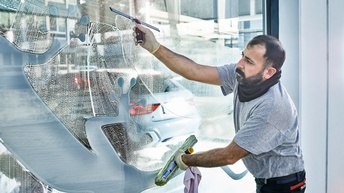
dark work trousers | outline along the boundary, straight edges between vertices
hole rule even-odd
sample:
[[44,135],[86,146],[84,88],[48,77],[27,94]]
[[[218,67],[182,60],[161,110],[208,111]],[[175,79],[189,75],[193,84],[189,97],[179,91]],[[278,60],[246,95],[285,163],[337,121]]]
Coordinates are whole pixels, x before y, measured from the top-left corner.
[[257,186],[257,193],[304,193],[306,188],[306,176],[305,171],[301,171],[290,175],[281,177],[266,179],[261,179],[257,178],[255,179]]

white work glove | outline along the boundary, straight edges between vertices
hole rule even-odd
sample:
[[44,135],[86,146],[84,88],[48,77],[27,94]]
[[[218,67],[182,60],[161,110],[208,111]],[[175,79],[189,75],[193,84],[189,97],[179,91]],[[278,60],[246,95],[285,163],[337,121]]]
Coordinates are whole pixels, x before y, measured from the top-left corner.
[[[160,45],[160,44],[156,39],[152,31],[149,29],[145,27],[140,24],[136,24],[136,25],[133,30],[134,30],[133,36],[134,36],[135,45],[139,45],[148,51],[153,54],[159,49]],[[142,31],[144,37],[144,41],[143,43],[139,43],[137,42],[135,28],[137,28],[141,31]]]
[[174,160],[178,166],[181,170],[185,171],[189,166],[186,165],[182,160],[182,155],[186,154],[185,153],[182,149],[180,149],[176,151],[175,155]]

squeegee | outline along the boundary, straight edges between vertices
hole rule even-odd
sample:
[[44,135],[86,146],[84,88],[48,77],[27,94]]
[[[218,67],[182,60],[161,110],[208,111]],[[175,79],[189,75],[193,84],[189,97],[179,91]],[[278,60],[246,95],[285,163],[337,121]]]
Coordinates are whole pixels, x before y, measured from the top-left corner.
[[[110,10],[115,13],[116,13],[133,21],[138,24],[141,24],[146,26],[159,32],[161,31],[156,27],[142,21],[125,13],[122,12],[111,7],[110,6]],[[135,28],[136,38],[137,36],[137,42],[139,43],[143,43],[144,41],[143,32],[141,31],[137,28]]]
[[[173,178],[176,172],[179,168],[175,161],[174,162],[175,152],[170,158],[164,167],[160,170],[155,179],[155,184],[159,186],[163,186],[164,185],[172,178]],[[179,149],[183,150],[186,154],[189,154],[193,153],[193,148],[192,148],[197,142],[198,141],[194,135],[191,135],[186,139]]]

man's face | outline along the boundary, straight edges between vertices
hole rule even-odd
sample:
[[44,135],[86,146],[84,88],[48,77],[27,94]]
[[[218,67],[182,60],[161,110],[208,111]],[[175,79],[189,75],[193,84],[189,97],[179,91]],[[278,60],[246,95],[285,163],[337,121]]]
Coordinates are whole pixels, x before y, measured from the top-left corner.
[[263,56],[264,56],[265,52],[265,47],[261,45],[256,45],[252,47],[249,46],[248,45],[242,53],[242,57],[237,64],[237,70],[236,68],[237,75],[237,79],[240,85],[247,86],[254,86],[258,84],[267,79],[266,75],[267,71],[264,67],[265,60]]

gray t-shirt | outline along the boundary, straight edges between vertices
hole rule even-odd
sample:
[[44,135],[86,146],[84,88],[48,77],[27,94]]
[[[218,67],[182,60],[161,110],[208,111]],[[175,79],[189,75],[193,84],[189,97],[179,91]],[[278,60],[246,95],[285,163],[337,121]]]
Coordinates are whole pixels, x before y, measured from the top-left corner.
[[218,67],[218,71],[222,84],[221,88],[224,96],[233,92],[234,96],[234,124],[236,132],[234,140],[239,146],[252,153],[242,159],[245,165],[252,175],[257,178],[269,178],[283,176],[304,170],[304,163],[299,141],[298,118],[296,109],[286,90],[280,82],[271,87],[265,94],[257,98],[247,102],[240,102],[238,97],[237,90],[238,83],[236,77],[236,64],[231,64]]

